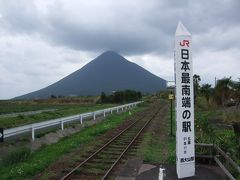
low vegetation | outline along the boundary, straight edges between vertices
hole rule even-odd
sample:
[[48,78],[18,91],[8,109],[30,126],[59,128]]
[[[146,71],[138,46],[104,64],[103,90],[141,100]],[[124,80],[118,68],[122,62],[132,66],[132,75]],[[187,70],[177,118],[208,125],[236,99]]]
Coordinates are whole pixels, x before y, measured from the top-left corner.
[[233,81],[231,77],[218,80],[216,85],[213,89],[210,84],[204,84],[196,89],[197,93],[195,112],[195,119],[196,139],[200,142],[213,143],[218,145],[226,151],[230,153],[232,158],[240,164],[240,112],[239,108],[240,92],[240,81]]
[[[171,123],[170,118],[170,113],[165,112],[167,113],[166,118],[162,117],[161,119],[161,123],[157,122],[153,122],[153,124],[154,128],[150,130],[147,131],[144,135],[143,141],[141,145],[141,147],[138,151],[138,155],[142,158],[144,162],[148,163],[159,164],[173,164],[176,162],[175,157],[176,157],[175,148],[175,140],[174,133],[172,137],[170,135],[170,127]],[[154,96],[149,96],[151,97],[147,100],[159,101],[159,99]],[[162,103],[163,103],[162,106],[167,103],[166,100],[161,99]],[[173,128],[175,123],[173,116]]]
[[[202,108],[203,106],[197,106],[195,113],[195,136],[196,142],[200,143],[213,144],[217,145],[235,161],[240,166],[240,138],[238,134],[234,132],[231,119],[227,119],[232,112],[228,108],[224,108],[220,106],[210,105],[205,101],[204,97],[198,97],[198,103],[204,103],[208,104],[208,109]],[[197,153],[202,154],[207,154],[210,152],[203,148],[196,149]],[[230,169],[235,177],[239,176],[234,169]],[[223,164],[225,161],[223,158],[222,160]]]
[[144,134],[143,144],[142,142],[141,147],[138,153],[142,158],[144,162],[149,163],[159,163],[164,161],[163,151],[165,142],[159,142],[158,139],[154,133],[148,132]]
[[[215,87],[213,88],[208,84],[203,84],[201,87],[199,84],[195,84],[195,90],[197,95],[195,98],[195,136],[196,142],[203,143],[209,143],[218,145],[224,151],[239,165],[240,163],[240,112],[239,108],[240,92],[240,81],[233,81],[230,76],[227,78],[219,79],[217,82]],[[197,153],[203,154],[207,152],[206,149],[197,149]],[[237,177],[236,171],[230,169],[235,176]],[[200,78],[198,75],[198,83],[200,82]],[[225,162],[225,160],[222,161]]]
[[63,98],[38,99],[40,100],[0,100],[0,115],[2,114],[13,113],[29,111],[41,110],[46,109],[60,109],[65,108],[72,105],[90,105],[94,104],[98,101],[99,97],[79,97],[69,98],[71,97],[66,98],[62,97]]
[[30,148],[26,147],[21,147],[17,149],[15,149],[11,151],[5,156],[4,157],[2,160],[2,164],[5,165],[13,165],[20,162],[24,162],[27,161],[30,156],[31,152]]

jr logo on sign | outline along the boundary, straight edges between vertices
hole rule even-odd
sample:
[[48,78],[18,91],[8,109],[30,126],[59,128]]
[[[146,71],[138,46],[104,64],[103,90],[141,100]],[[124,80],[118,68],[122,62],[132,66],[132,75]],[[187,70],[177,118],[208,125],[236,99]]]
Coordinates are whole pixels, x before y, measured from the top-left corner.
[[184,40],[181,42],[180,43],[181,46],[185,46],[185,45],[189,47],[189,41],[188,40]]

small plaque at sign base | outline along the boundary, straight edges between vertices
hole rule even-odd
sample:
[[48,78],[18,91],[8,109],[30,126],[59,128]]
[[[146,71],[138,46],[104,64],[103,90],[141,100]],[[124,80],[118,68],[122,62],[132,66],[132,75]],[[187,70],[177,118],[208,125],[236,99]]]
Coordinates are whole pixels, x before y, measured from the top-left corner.
[[169,100],[173,100],[174,99],[174,95],[173,94],[169,94]]
[[3,132],[3,128],[0,128],[0,142],[3,142],[4,136]]

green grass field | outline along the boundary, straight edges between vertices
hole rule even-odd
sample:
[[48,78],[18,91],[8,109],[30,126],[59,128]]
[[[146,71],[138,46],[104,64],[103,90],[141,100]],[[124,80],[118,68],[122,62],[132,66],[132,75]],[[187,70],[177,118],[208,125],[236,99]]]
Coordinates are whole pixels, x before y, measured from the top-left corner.
[[[71,104],[67,105],[63,104],[64,105],[56,105],[50,106],[52,105],[44,106],[52,109],[53,108],[58,109],[55,111],[47,112],[43,112],[39,114],[32,115],[28,115],[24,116],[25,115],[19,115],[15,117],[0,117],[0,127],[3,128],[9,128],[27,124],[39,122],[57,118],[64,117],[72,115],[81,113],[94,111],[100,109],[102,109],[113,106],[113,104],[91,104],[83,105]],[[19,107],[23,106],[23,108],[25,107],[24,105],[18,105]],[[35,105],[32,106],[35,107]],[[40,107],[42,107],[41,104]]]
[[49,99],[33,100],[0,100],[0,115],[2,114],[15,113],[20,112],[31,111],[47,109],[57,109],[66,107],[70,105],[87,105],[96,104],[97,100],[98,102],[99,97],[69,97],[67,98],[53,98]]

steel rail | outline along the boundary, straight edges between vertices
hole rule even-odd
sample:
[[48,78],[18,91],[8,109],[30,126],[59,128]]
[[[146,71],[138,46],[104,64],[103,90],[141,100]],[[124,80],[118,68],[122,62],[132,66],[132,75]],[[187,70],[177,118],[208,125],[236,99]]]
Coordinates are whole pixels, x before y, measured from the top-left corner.
[[[68,173],[63,177],[62,176],[61,180],[64,180],[70,177],[74,172],[85,164],[91,159],[99,153],[105,148],[117,139],[117,138],[128,130],[145,117],[147,115],[144,115],[144,116],[135,121],[128,126],[119,133],[114,137],[112,138],[106,143],[91,155],[86,159],[74,168]],[[142,131],[146,126],[155,116],[158,112],[156,112],[144,125],[133,139],[131,142],[132,145],[133,143]],[[118,163],[116,162],[109,168],[111,169],[108,169],[107,173],[105,173],[104,177],[108,175],[113,167]],[[124,151],[120,156],[122,157],[125,152],[127,151],[125,147]],[[128,145],[127,148],[128,150],[131,145]],[[118,158],[116,161],[118,161],[122,158]]]
[[121,159],[127,151],[133,144],[135,141],[139,136],[145,128],[150,122],[157,114],[159,112],[156,112],[153,116],[153,117],[148,120],[136,135],[128,145],[125,149],[119,156],[118,158],[114,163],[105,174],[102,178],[101,180],[105,180],[116,165]]
[[118,134],[105,144],[91,155],[86,159],[74,168],[67,174],[63,177],[62,176],[61,180],[65,180],[66,179],[72,174],[79,168],[87,162],[93,157],[96,155],[106,147],[110,144],[117,138],[130,128],[143,118],[142,116],[141,118],[140,118],[132,123]]

